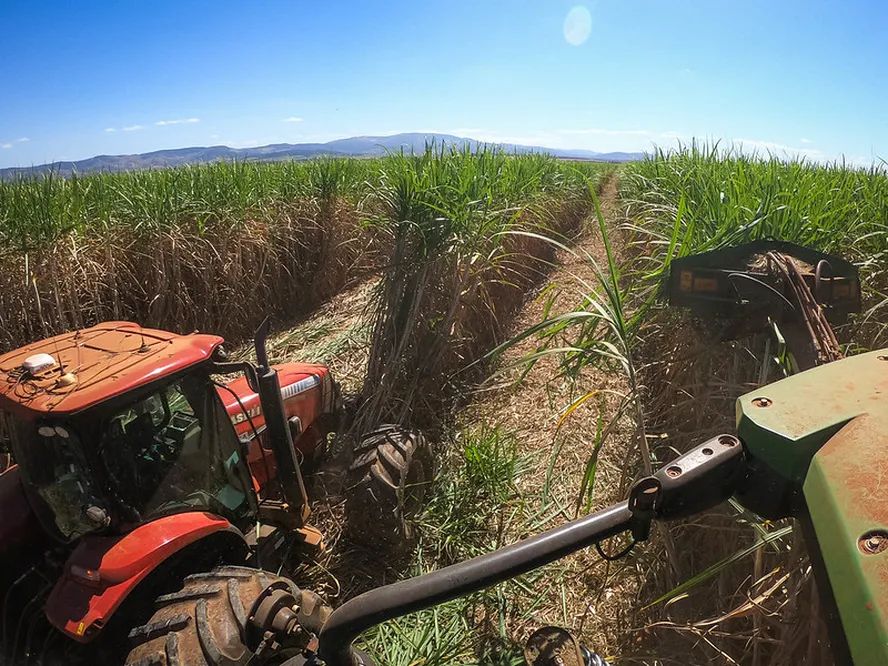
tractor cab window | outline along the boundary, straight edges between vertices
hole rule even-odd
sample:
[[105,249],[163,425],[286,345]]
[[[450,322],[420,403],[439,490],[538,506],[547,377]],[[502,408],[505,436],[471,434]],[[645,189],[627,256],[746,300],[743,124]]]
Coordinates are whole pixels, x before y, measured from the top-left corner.
[[102,424],[98,453],[118,500],[133,512],[136,520],[145,520],[162,515],[187,510],[208,510],[232,519],[240,518],[248,508],[243,473],[235,435],[209,380],[199,376],[189,376],[108,414]]
[[97,489],[82,447],[81,437],[73,425],[67,422],[54,421],[24,422],[4,415],[4,428],[20,446],[15,448],[22,458],[24,474],[41,502],[39,515],[65,539],[73,539],[100,527],[90,516],[90,509],[106,515],[106,508]]

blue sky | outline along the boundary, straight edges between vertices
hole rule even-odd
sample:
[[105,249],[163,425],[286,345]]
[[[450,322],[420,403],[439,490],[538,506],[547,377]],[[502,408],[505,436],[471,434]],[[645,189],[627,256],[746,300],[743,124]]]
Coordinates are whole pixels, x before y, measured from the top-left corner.
[[743,142],[745,146],[827,159],[843,155],[859,163],[888,155],[888,2],[870,2],[598,0],[594,2],[513,0],[342,2],[89,2],[5,0],[0,7],[2,66],[0,76],[0,167],[194,145],[258,145],[276,142],[320,141],[360,134],[389,134],[404,131],[443,131],[482,139],[597,150],[640,150],[693,136]]

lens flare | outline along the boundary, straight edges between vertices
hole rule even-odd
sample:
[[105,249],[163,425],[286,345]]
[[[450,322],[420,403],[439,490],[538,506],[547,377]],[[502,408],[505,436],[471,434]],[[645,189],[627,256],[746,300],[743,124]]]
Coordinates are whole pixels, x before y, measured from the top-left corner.
[[567,42],[574,46],[579,46],[587,41],[591,33],[592,21],[591,13],[586,7],[578,5],[571,8],[566,16],[563,27],[564,37]]

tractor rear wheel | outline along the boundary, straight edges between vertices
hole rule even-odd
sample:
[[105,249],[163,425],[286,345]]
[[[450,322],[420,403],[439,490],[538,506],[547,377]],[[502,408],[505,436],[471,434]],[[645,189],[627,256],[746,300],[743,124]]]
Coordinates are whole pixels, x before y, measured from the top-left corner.
[[378,427],[363,437],[355,450],[355,458],[349,470],[348,521],[351,535],[364,542],[375,543],[390,540],[392,536],[407,538],[412,536],[409,519],[415,516],[422,507],[433,474],[433,458],[428,442],[422,434],[396,425],[387,424]]
[[[317,635],[331,611],[316,594],[295,588],[292,582],[265,571],[237,566],[223,566],[206,573],[199,573],[187,577],[180,591],[159,597],[156,602],[157,609],[147,623],[132,630],[130,636],[133,646],[125,662],[127,666],[212,666],[262,663],[264,658],[255,658],[255,629],[249,625],[249,613],[264,590],[274,583],[285,583],[297,601],[299,625]],[[285,656],[278,653],[277,658]]]

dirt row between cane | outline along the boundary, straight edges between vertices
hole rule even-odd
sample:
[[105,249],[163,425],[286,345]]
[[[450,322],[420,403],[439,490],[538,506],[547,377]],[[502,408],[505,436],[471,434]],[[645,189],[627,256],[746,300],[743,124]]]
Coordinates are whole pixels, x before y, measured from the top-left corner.
[[[588,367],[572,381],[560,375],[557,356],[542,357],[519,383],[514,383],[525,370],[520,360],[536,350],[537,340],[529,337],[504,353],[494,387],[479,391],[459,420],[464,428],[495,427],[514,435],[524,463],[518,482],[518,503],[525,502],[531,519],[518,521],[506,529],[505,543],[535,532],[554,527],[578,516],[578,496],[587,463],[595,453],[599,420],[606,424],[616,415],[621,397],[629,390],[624,377]],[[511,639],[520,645],[533,630],[547,624],[565,626],[593,650],[611,657],[626,652],[642,573],[631,561],[608,564],[592,548],[546,567],[536,578],[532,592],[513,599],[508,630]],[[596,285],[598,281],[592,259],[602,271],[608,268],[604,245],[594,214],[570,248],[558,250],[555,268],[527,302],[510,326],[514,335],[545,319],[576,310],[588,292],[586,285]],[[597,456],[598,469],[592,495],[594,511],[623,499],[624,471],[632,447],[633,426],[628,419],[620,419]],[[616,226],[619,213],[617,178],[615,174],[602,186],[600,201],[609,236],[618,258],[622,251]],[[582,395],[594,391],[598,394],[562,420],[566,408]]]

